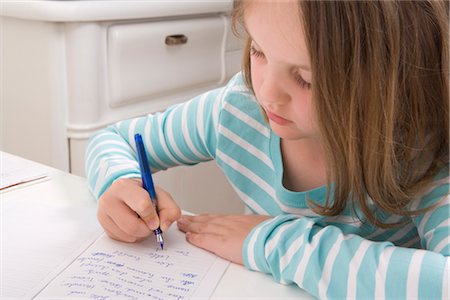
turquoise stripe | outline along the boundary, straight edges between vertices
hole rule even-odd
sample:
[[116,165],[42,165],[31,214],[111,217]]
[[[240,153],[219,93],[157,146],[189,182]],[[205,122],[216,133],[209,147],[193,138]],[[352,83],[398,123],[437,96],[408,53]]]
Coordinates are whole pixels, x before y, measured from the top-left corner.
[[379,263],[379,259],[382,252],[385,248],[387,244],[385,243],[372,243],[368,248],[361,262],[361,264],[357,274],[357,280],[358,284],[356,286],[356,299],[366,299],[373,298],[375,293],[375,276],[377,268]]
[[[302,255],[304,247],[302,248],[294,254],[288,264],[286,265],[284,270],[281,270],[281,259],[295,242],[295,247],[298,246],[299,239],[304,242],[305,233],[305,229],[308,223],[305,219],[290,219],[288,217],[287,221],[281,225],[277,226],[267,240],[267,243],[271,241],[282,228],[290,227],[284,231],[284,235],[281,237],[273,251],[267,257],[274,279],[279,282],[283,278],[293,278],[295,274],[296,268]],[[287,263],[285,260],[283,263]],[[290,284],[293,281],[289,281]]]
[[237,161],[243,166],[249,170],[250,170],[264,181],[270,185],[270,182],[273,181],[273,170],[259,159],[255,156],[251,154],[240,146],[236,144],[232,141],[225,137],[222,137],[222,143],[223,145],[222,152]]
[[448,204],[441,207],[440,207],[434,211],[433,212],[430,217],[425,224],[424,229],[424,233],[432,230],[436,228],[439,224],[448,219],[448,213],[450,210],[450,204]]
[[[320,241],[317,245],[316,249],[312,252],[305,271],[306,273],[304,277],[303,285],[308,288],[308,292],[318,295],[318,284],[322,275],[323,268],[327,258],[330,250],[336,241],[337,238],[340,233],[339,229],[333,226],[331,226],[324,228],[320,228],[316,226],[311,229],[311,237],[317,234],[320,229],[326,232],[321,236]],[[313,239],[309,242],[313,243]]]
[[389,264],[386,277],[385,286],[385,297],[388,299],[406,299],[407,273],[414,250],[410,250],[405,248],[396,248],[392,254]]
[[350,238],[343,242],[340,249],[332,268],[332,272],[329,284],[327,291],[327,296],[331,299],[345,299],[347,295],[347,289],[348,279],[350,271],[350,262],[353,257],[350,253],[355,253],[361,244],[363,239],[357,236]]
[[[189,106],[187,113],[186,121],[188,134],[191,140],[194,147],[201,155],[212,158],[206,144],[204,137],[200,136],[200,132],[197,126],[197,122],[199,118],[203,119],[203,122],[206,123],[206,126],[211,126],[210,122],[212,118],[207,118],[210,114],[209,111],[204,111],[202,116],[199,115],[199,101],[192,101]],[[196,100],[200,100],[201,97],[197,97]]]
[[[432,250],[442,241],[448,238],[449,233],[450,231],[450,227],[448,226],[444,226],[442,227],[436,228],[433,233],[433,237],[431,239],[428,243],[428,248]],[[444,254],[449,255],[450,253],[447,251],[446,253],[444,248],[443,250],[442,248],[441,253]]]
[[[269,212],[273,215],[277,215],[281,212],[278,206],[269,195],[262,189],[245,176],[231,167],[225,162],[218,158],[217,162],[221,169],[226,173],[228,178],[232,183],[237,188],[244,191],[249,191],[248,195],[253,199],[264,209]],[[253,187],[250,190],[249,187]]]
[[442,295],[442,278],[444,277],[445,265],[445,258],[440,255],[431,252],[427,252],[424,257],[421,267],[421,271],[419,279],[419,286],[418,293],[419,299],[441,299]]

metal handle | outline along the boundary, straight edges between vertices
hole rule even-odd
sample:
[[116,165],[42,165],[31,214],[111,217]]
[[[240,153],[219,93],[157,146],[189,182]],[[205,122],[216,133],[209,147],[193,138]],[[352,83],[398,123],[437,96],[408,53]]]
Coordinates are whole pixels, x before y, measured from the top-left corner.
[[179,45],[186,44],[188,40],[187,36],[186,36],[183,34],[174,34],[176,35],[172,35],[166,36],[165,40],[165,44],[168,45]]

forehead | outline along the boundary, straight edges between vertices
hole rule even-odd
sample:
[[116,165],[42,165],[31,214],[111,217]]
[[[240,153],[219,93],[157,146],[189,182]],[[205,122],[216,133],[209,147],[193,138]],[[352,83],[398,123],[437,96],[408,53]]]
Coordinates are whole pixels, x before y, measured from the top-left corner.
[[257,1],[246,1],[244,8],[244,18],[245,26],[249,34],[257,45],[261,47],[265,54],[272,55],[278,59],[284,55],[286,59],[289,59],[289,63],[306,64],[309,62],[307,49],[304,37],[303,29],[298,1],[284,1],[276,0],[272,1],[262,0]]

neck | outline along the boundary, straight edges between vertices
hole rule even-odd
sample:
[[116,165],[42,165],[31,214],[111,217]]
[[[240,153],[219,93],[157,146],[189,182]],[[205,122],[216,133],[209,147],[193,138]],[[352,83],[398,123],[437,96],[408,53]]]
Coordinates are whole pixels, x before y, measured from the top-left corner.
[[312,139],[305,139],[292,141],[281,139],[281,150],[284,170],[283,175],[283,184],[285,188],[297,192],[310,190],[325,185],[326,181],[326,173],[325,158],[322,146],[319,141]]

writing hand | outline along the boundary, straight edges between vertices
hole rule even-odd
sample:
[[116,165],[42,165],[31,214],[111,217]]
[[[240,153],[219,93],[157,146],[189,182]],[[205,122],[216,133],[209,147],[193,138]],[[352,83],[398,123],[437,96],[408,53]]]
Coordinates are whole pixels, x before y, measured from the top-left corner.
[[205,215],[191,216],[183,215],[177,222],[177,226],[181,231],[185,232],[187,241],[196,246],[202,248],[211,252],[234,263],[243,264],[242,249],[245,239],[253,228],[262,222],[272,217],[269,216],[257,215],[215,215],[203,214]]
[[173,222],[178,219],[181,214],[181,210],[172,198],[169,193],[156,186],[156,193],[158,201],[158,207],[159,219],[150,200],[148,192],[143,188],[141,180],[135,178],[133,179],[120,179],[115,181],[105,192],[99,199],[97,215],[99,222],[109,236],[114,239],[126,242],[136,242],[142,240],[151,234],[159,225],[162,231],[166,231]]

